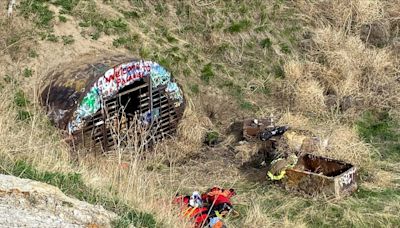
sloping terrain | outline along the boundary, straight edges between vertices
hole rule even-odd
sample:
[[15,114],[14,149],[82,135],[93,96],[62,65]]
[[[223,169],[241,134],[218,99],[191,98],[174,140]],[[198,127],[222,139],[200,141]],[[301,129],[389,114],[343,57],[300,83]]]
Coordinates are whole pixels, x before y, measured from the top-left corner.
[[[122,226],[130,222],[140,226],[183,227],[169,201],[177,192],[186,193],[196,190],[204,190],[213,185],[236,189],[238,195],[233,201],[241,216],[227,220],[229,227],[314,226],[372,226],[395,227],[399,225],[398,211],[400,207],[399,177],[400,171],[400,98],[400,4],[399,0],[304,1],[266,0],[242,1],[197,1],[87,0],[19,0],[11,18],[6,16],[6,2],[0,3],[0,114],[0,169],[3,173],[22,175],[23,171],[15,168],[22,160],[41,172],[64,174],[79,174],[86,185],[99,191],[102,196],[90,200],[106,206],[104,198],[117,199],[127,203],[131,209],[110,207],[126,218],[117,223]],[[83,150],[71,154],[62,134],[50,124],[38,102],[45,76],[53,69],[90,56],[103,56],[111,53],[127,54],[158,62],[172,72],[182,86],[189,101],[185,115],[176,138],[164,142],[149,153],[132,145],[97,158]],[[266,169],[242,166],[254,155],[254,150],[240,150],[234,123],[248,117],[263,117],[272,115],[282,124],[288,124],[294,130],[327,139],[329,147],[314,152],[349,162],[359,166],[359,192],[341,201],[307,198],[286,191],[265,181]],[[211,135],[216,135],[221,142],[213,147],[204,146],[203,140]],[[73,190],[72,185],[61,188],[66,193],[78,198],[85,195]],[[30,175],[26,177],[49,182],[40,175]]]
[[4,227],[20,227],[24,226],[37,227],[80,227],[84,226],[105,227],[111,227],[111,221],[117,219],[116,214],[105,210],[101,207],[97,207],[81,201],[67,197],[60,190],[53,186],[38,182],[7,175],[0,174],[0,209],[2,216],[0,219],[0,225]]

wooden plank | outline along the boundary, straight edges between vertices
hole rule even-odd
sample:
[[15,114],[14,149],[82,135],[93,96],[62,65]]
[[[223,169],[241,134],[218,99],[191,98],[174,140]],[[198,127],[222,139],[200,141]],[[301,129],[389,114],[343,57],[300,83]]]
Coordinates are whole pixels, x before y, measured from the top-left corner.
[[119,98],[120,97],[130,93],[146,87],[148,86],[148,83],[144,83],[144,84],[133,88],[123,92],[122,93],[118,93]]

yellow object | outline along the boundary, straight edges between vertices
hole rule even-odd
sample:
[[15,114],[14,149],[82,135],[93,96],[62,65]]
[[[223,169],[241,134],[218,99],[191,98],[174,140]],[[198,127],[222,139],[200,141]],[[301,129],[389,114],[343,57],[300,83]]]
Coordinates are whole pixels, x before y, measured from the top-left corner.
[[[284,159],[287,161],[287,164],[284,169],[282,169],[278,175],[275,175],[268,171],[267,176],[272,180],[280,180],[284,177],[286,173],[286,169],[291,168],[292,168],[297,164],[298,160],[297,156],[295,154],[291,154],[288,158]],[[281,158],[279,158],[271,162],[271,165],[273,165],[279,161],[284,160]]]
[[267,176],[272,180],[280,180],[285,176],[286,172],[285,170],[282,170],[279,175],[276,175],[276,176],[272,174],[272,173],[268,171]]

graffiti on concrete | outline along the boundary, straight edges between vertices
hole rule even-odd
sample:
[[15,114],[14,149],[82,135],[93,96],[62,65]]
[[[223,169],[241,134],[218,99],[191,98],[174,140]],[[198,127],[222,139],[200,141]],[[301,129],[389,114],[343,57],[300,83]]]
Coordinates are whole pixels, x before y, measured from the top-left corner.
[[167,86],[166,91],[169,96],[171,99],[176,101],[175,104],[175,106],[179,106],[183,101],[183,98],[182,93],[180,89],[177,84],[178,83],[173,82],[169,82]]
[[92,87],[91,89],[86,95],[81,102],[79,106],[78,113],[81,116],[86,116],[90,115],[100,109],[101,105],[100,96],[97,87]]
[[[166,91],[170,98],[174,99],[176,107],[180,106],[183,102],[182,92],[176,83],[171,81],[171,73],[157,63],[150,61],[144,61],[142,60],[121,64],[106,71],[105,74],[96,81],[78,106],[74,114],[73,120],[68,125],[68,130],[70,134],[75,131],[80,129],[83,125],[85,118],[93,115],[102,108],[102,100],[118,93],[118,91],[136,81],[149,76],[152,83],[152,87],[156,88],[161,85],[167,85]],[[149,118],[145,118],[148,123],[156,116],[157,116],[154,109],[153,113],[149,113]]]
[[347,186],[351,184],[353,179],[354,179],[355,171],[354,167],[353,169],[352,169],[345,173],[340,177],[339,182],[340,187],[342,187]]
[[166,69],[159,65],[157,66],[153,66],[151,70],[151,75],[152,87],[155,88],[156,88],[161,85],[164,85],[170,82],[171,80],[171,76],[170,72],[166,71]]

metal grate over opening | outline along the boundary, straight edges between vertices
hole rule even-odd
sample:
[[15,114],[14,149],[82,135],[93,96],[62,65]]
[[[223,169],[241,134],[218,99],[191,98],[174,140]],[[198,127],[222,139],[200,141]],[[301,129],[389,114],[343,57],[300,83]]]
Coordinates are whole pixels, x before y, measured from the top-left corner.
[[156,88],[152,88],[151,81],[149,78],[145,78],[120,91],[112,97],[103,101],[103,108],[86,120],[86,126],[81,130],[74,133],[74,138],[81,139],[83,146],[97,150],[105,151],[116,148],[117,146],[129,144],[128,140],[138,139],[140,144],[144,143],[146,147],[150,146],[160,140],[175,133],[180,115],[177,111],[174,104],[167,96],[166,89],[166,85],[162,85]]

